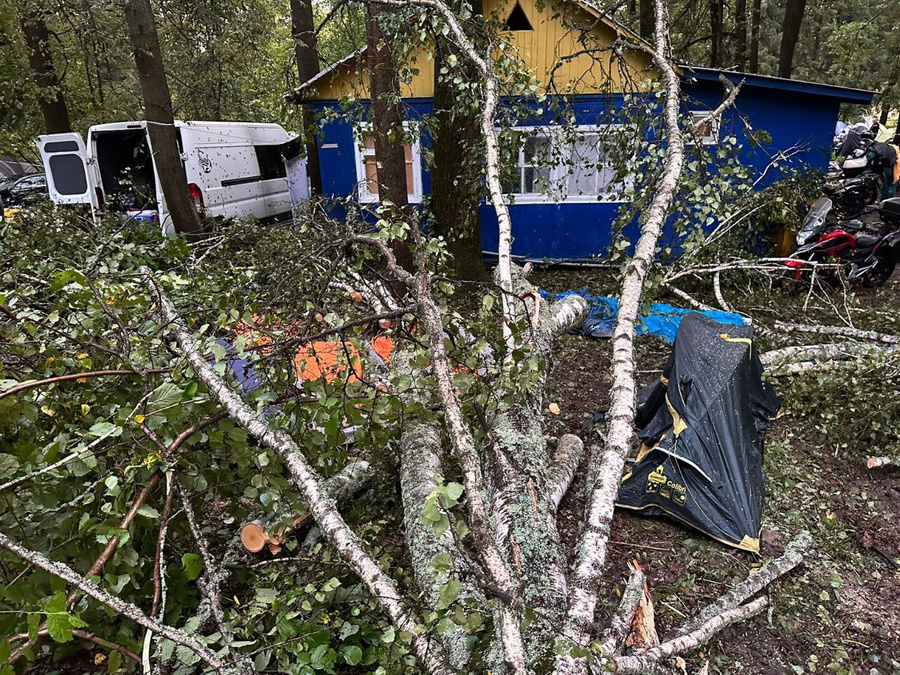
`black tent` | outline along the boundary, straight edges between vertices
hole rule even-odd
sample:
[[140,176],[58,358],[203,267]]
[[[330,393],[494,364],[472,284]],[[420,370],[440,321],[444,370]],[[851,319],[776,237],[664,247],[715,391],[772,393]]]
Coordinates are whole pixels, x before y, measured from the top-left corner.
[[694,312],[682,320],[672,352],[660,380],[641,391],[636,419],[637,434],[643,444],[631,471],[623,477],[616,505],[654,515],[666,514],[722,542],[741,549],[758,553],[763,493],[762,440],[760,434],[780,408],[772,388],[762,382],[762,366],[752,339],[752,327],[722,324]]

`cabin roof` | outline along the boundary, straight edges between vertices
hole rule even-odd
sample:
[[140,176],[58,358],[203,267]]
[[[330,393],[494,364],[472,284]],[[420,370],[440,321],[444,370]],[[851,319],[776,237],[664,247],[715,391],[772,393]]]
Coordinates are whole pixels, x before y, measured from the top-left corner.
[[694,79],[700,81],[718,81],[720,75],[724,76],[734,83],[744,80],[744,86],[811,95],[837,99],[843,102],[862,104],[870,104],[876,92],[866,90],[812,82],[727,70],[681,64],[683,79]]

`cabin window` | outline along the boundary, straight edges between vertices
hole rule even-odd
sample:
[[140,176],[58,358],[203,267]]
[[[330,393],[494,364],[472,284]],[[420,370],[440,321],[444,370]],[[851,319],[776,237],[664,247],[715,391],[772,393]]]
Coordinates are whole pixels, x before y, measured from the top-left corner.
[[[370,125],[357,130],[356,148],[356,167],[358,190],[358,195],[361,202],[372,203],[379,201],[378,187],[378,161],[375,149],[375,144]],[[407,198],[410,203],[420,203],[422,198],[421,160],[418,140],[414,138],[404,145],[404,153],[406,170]],[[410,126],[404,122],[404,129],[409,132]]]
[[255,145],[254,148],[259,167],[261,180],[270,180],[286,177],[286,167],[280,151],[281,144],[274,144],[272,145]]
[[504,179],[504,189],[507,194],[523,195],[544,193],[550,189],[550,178],[552,163],[552,140],[550,135],[539,130],[515,131],[513,147],[517,157],[514,169]]
[[688,143],[694,145],[714,145],[718,143],[719,131],[719,121],[717,118],[709,117],[711,111],[690,111],[690,117],[693,123],[701,125],[696,130],[688,134]]
[[615,147],[618,126],[593,127],[580,126],[573,129],[542,127],[519,128],[512,133],[512,150],[506,153],[504,184],[504,192],[518,203],[542,203],[608,201],[620,201],[628,182],[616,168]]
[[531,31],[533,28],[527,16],[519,3],[517,1],[501,30],[508,31]]

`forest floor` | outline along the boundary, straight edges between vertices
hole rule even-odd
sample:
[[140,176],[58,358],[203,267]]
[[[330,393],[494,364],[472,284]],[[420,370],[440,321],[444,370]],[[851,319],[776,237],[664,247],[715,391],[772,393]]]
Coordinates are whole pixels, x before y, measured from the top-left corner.
[[[812,532],[816,546],[803,565],[770,587],[771,610],[719,633],[714,642],[685,656],[689,673],[696,673],[707,660],[710,673],[751,675],[824,672],[884,675],[900,672],[900,524],[900,470],[867,471],[864,464],[870,450],[868,438],[835,443],[828,419],[792,405],[792,388],[785,377],[773,380],[785,412],[767,432],[764,460],[766,476],[761,558],[728,547],[671,521],[617,511],[613,523],[610,554],[601,614],[613,611],[632,559],[643,565],[653,597],[658,631],[661,637],[767,560],[777,556],[802,528]],[[745,280],[725,290],[733,304],[753,316],[755,325],[769,328],[775,319],[837,324],[836,314],[849,304],[860,314],[859,327],[900,333],[900,271],[884,289],[854,291],[850,299],[820,296],[810,301],[802,291],[774,297],[767,285]],[[608,408],[610,383],[610,341],[567,335],[560,338],[546,401],[560,405],[559,415],[548,414],[550,437],[572,432],[583,436],[595,413]],[[536,273],[534,281],[553,292],[584,288],[597,295],[614,294],[617,282],[613,274],[603,271],[553,271]],[[642,337],[635,341],[639,386],[657,379],[671,348],[654,338]],[[579,474],[562,505],[562,533],[565,541],[574,541],[582,520],[584,476]],[[95,665],[89,651],[60,663],[40,662],[31,672],[45,675],[106,672],[104,665]],[[849,397],[852,391],[829,390],[829,382],[807,374],[814,396]],[[758,336],[761,351],[779,345],[769,332]],[[711,291],[699,287],[688,289],[709,303]],[[357,673],[363,669],[345,668],[341,673]],[[796,343],[814,342],[798,336]],[[400,533],[399,521],[390,528]]]
[[[814,534],[815,550],[799,568],[769,589],[772,605],[768,612],[720,633],[714,643],[687,656],[689,672],[695,672],[709,659],[710,672],[759,674],[823,672],[881,674],[900,673],[900,549],[900,471],[868,471],[864,462],[869,455],[867,440],[845,444],[832,442],[816,416],[792,411],[785,385],[776,378],[774,384],[785,412],[766,433],[764,454],[766,495],[763,519],[762,558],[732,549],[672,521],[617,511],[613,522],[611,563],[607,575],[607,610],[611,613],[632,558],[643,565],[653,597],[658,630],[661,636],[764,562],[781,554],[789,540],[803,528]],[[608,408],[610,384],[610,341],[567,335],[560,340],[547,401],[560,405],[560,415],[551,422],[550,434],[582,433],[596,411]],[[671,348],[647,336],[636,341],[639,387],[658,378]],[[550,272],[540,281],[552,291],[583,288],[599,294],[610,289],[602,274]],[[894,311],[900,299],[900,272],[882,289],[855,291],[859,305]],[[563,504],[564,532],[574,537],[583,512],[582,491],[576,483]],[[777,312],[789,321],[790,301]],[[849,396],[850,391],[832,391],[833,396]],[[739,296],[728,299],[740,309]]]

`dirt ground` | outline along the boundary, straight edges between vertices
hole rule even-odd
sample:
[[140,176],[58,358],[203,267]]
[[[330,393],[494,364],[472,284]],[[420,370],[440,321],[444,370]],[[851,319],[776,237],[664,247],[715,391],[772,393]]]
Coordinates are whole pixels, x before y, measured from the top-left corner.
[[[671,521],[617,511],[612,528],[612,560],[606,585],[608,612],[617,604],[616,590],[628,574],[627,564],[635,558],[647,571],[661,637],[769,558],[776,557],[799,530],[806,528],[814,535],[815,549],[804,564],[770,589],[771,609],[751,620],[721,632],[714,643],[687,656],[687,672],[696,672],[708,660],[710,673],[746,673],[751,674],[828,672],[876,675],[900,672],[900,488],[900,471],[869,471],[865,468],[866,448],[862,438],[858,447],[836,448],[808,429],[807,421],[787,413],[767,433],[765,452],[766,489],[761,558],[726,547]],[[551,434],[582,433],[596,411],[606,409],[609,402],[609,341],[568,335],[560,343],[548,399],[558,403],[562,411],[551,425]],[[670,348],[652,338],[640,338],[636,343],[640,385],[657,378]],[[569,536],[575,536],[583,507],[579,483],[568,493],[563,510]],[[900,286],[900,273],[887,288],[867,292],[862,301],[893,309]],[[557,274],[544,279],[555,290],[587,286],[594,291],[590,276]]]

